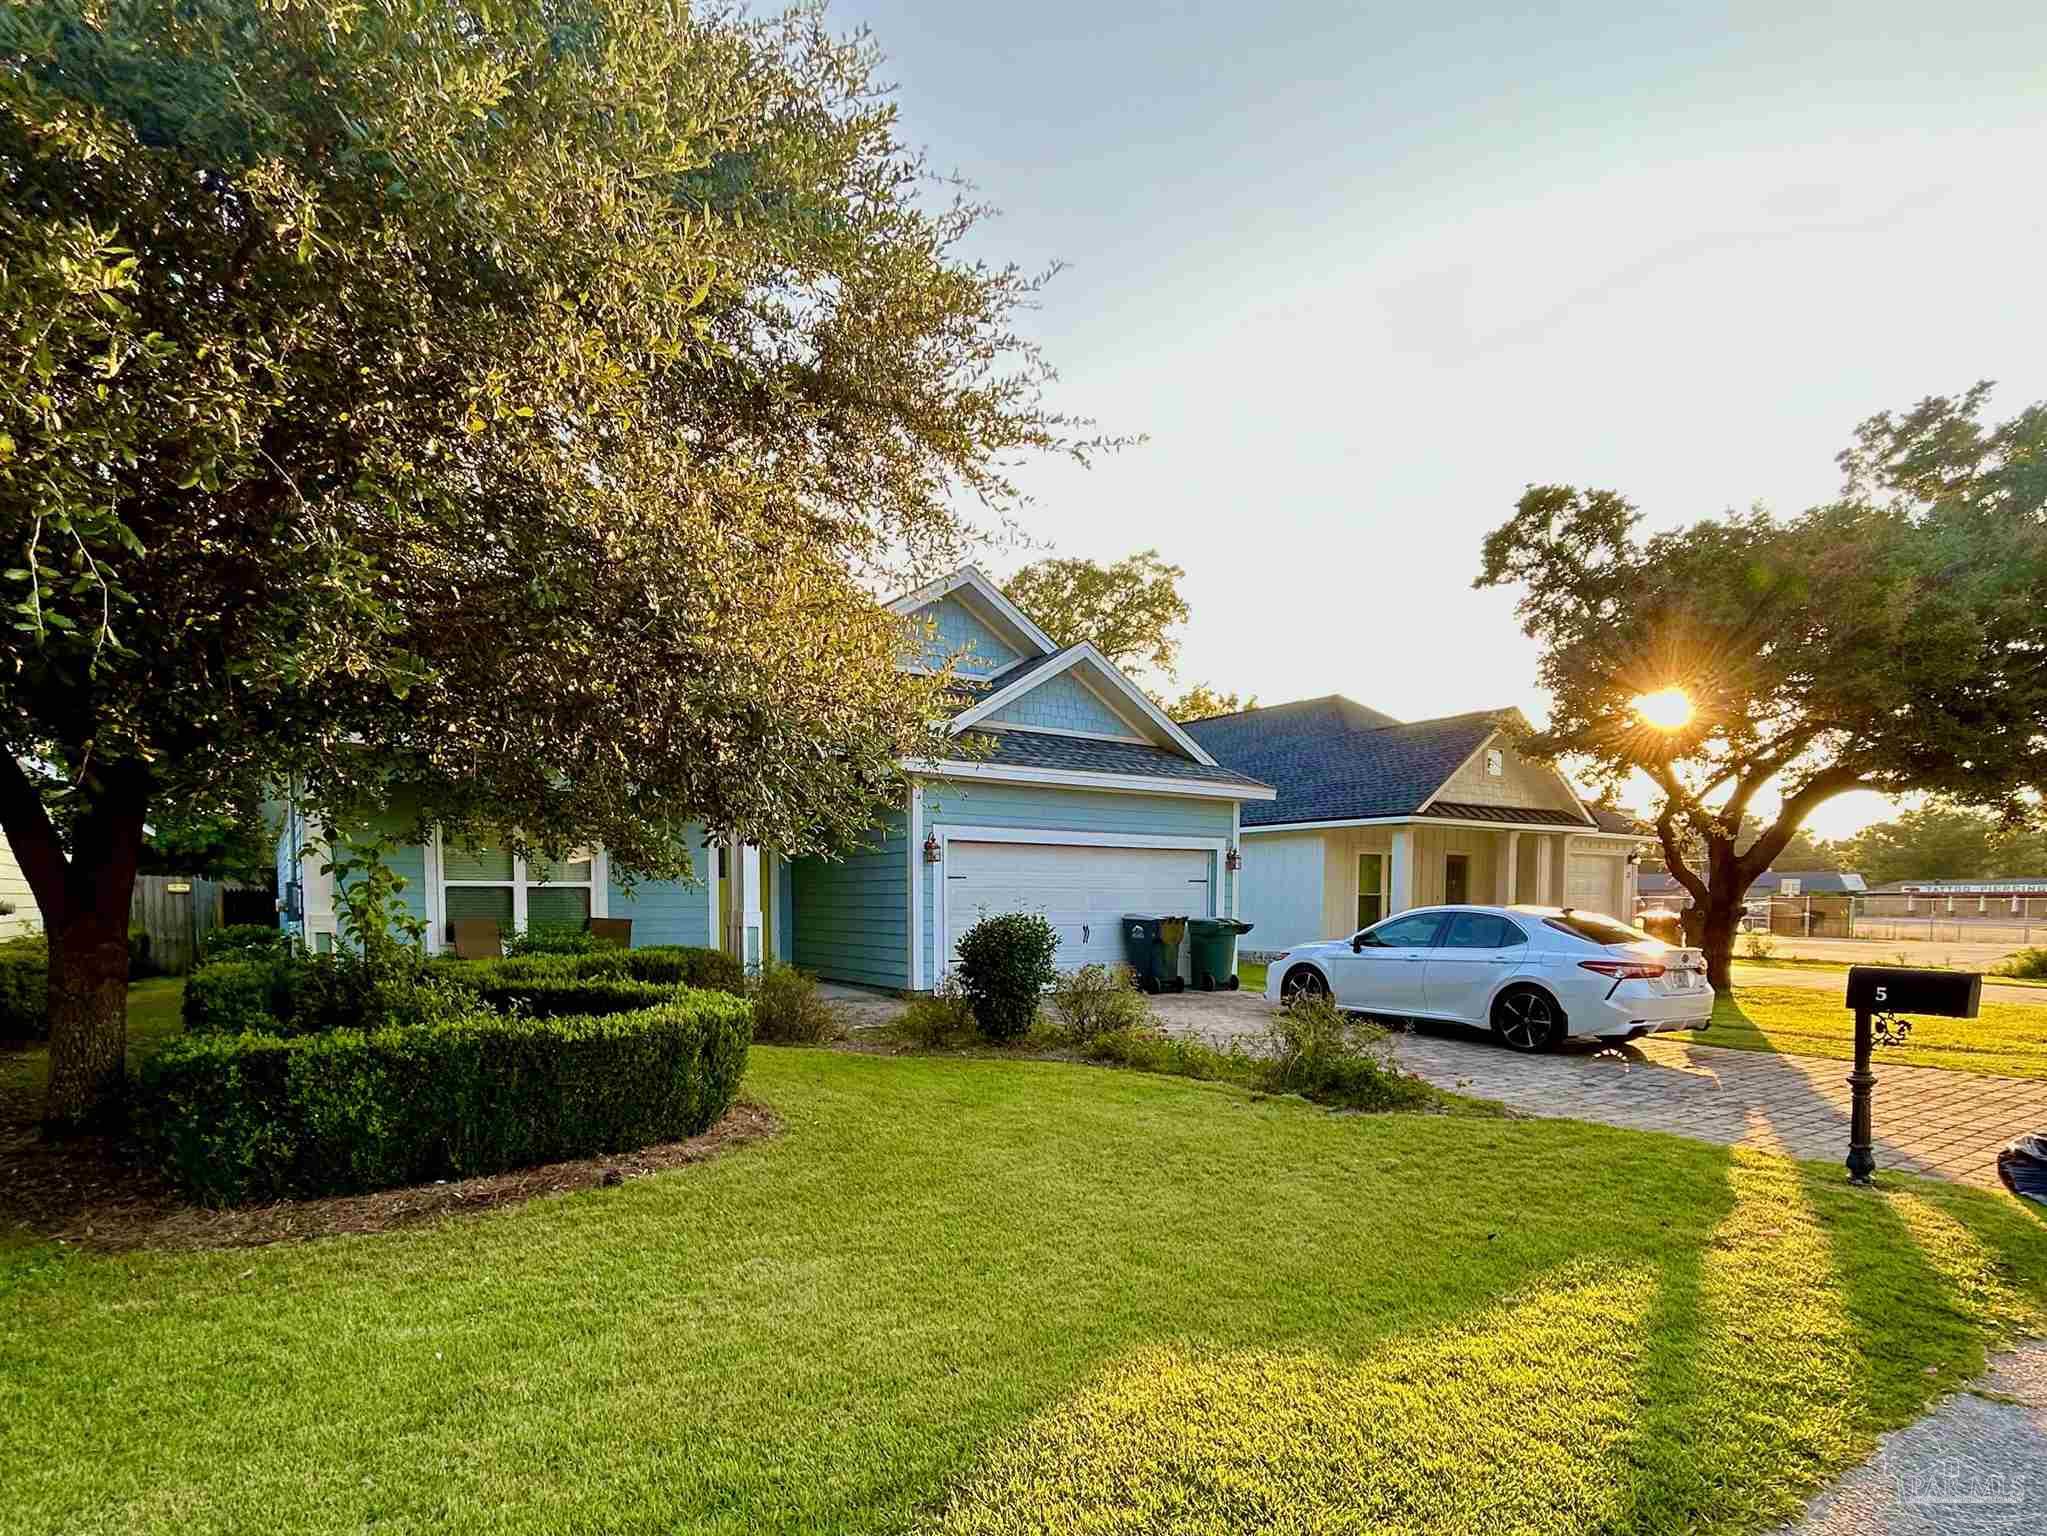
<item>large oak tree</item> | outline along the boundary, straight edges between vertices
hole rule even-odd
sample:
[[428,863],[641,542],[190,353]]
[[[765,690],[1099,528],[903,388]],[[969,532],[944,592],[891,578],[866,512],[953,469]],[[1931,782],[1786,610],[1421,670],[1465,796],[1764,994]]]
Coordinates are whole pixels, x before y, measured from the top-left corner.
[[1008,324],[1034,280],[957,254],[979,210],[943,197],[900,141],[870,46],[832,36],[810,10],[772,21],[651,0],[20,0],[0,13],[0,585],[10,628],[0,675],[0,822],[28,874],[51,935],[51,1124],[80,1123],[108,1104],[123,1082],[125,923],[145,820],[158,805],[225,812],[285,778],[330,815],[394,801],[458,833],[501,825],[548,852],[599,839],[625,876],[687,873],[689,821],[798,854],[859,839],[930,718],[929,681],[899,671],[900,628],[868,596],[884,579],[948,560],[963,536],[953,505],[1009,500],[1002,467],[1026,449],[1086,450],[1039,404],[1043,367]]
[[[1594,782],[1612,786],[1641,771],[1660,792],[1655,821],[1668,869],[1693,898],[1687,935],[1705,948],[1714,985],[1724,988],[1743,895],[1816,807],[1847,790],[1922,791],[2024,818],[2047,763],[2047,407],[2034,406],[2001,426],[1981,423],[1986,386],[1955,399],[1932,397],[1905,414],[1871,417],[1841,459],[1847,478],[1841,499],[1788,518],[1753,510],[1642,538],[1636,508],[1615,491],[1535,486],[1485,542],[1478,586],[1515,585],[1525,632],[1539,643],[1538,678],[1554,699],[1549,727],[1527,743],[1538,754],[1574,760]],[[1673,686],[1687,691],[1697,711],[1688,725],[1664,732],[1645,723],[1633,700]],[[1742,824],[1767,786],[1781,792],[1781,807],[1750,842]]]

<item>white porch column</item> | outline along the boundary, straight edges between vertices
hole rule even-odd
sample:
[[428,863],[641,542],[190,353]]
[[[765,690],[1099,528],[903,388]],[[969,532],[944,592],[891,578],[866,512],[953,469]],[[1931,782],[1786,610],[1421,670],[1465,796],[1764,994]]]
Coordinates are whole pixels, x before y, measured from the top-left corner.
[[1392,829],[1390,837],[1390,856],[1387,862],[1387,915],[1413,907],[1414,866],[1413,829],[1408,826],[1398,826]]
[[1539,904],[1552,905],[1557,904],[1556,879],[1558,836],[1544,835],[1534,838],[1536,857],[1536,900]]
[[1511,905],[1516,901],[1518,888],[1518,847],[1520,832],[1509,831],[1501,834],[1502,845],[1498,868],[1498,905]]
[[763,920],[761,902],[761,852],[757,845],[745,844],[740,848],[736,866],[740,884],[738,908],[740,915],[740,960],[750,969],[758,965],[762,958]]

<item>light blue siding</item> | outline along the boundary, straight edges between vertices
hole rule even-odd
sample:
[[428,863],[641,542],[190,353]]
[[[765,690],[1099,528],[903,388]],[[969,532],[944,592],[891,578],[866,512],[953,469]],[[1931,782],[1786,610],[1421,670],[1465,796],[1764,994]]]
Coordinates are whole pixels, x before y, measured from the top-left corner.
[[917,610],[911,617],[913,623],[933,622],[937,633],[930,639],[918,638],[923,647],[922,664],[935,669],[952,659],[958,674],[990,673],[1021,659],[1019,652],[996,635],[957,599],[951,596]]
[[908,854],[906,817],[900,813],[892,815],[869,850],[835,861],[812,857],[795,861],[791,868],[795,964],[824,977],[897,990],[908,986]]
[[1111,710],[1067,671],[1036,686],[988,718],[988,723],[1026,725],[1066,731],[1125,736],[1135,735],[1132,726]]
[[1242,883],[1239,917],[1254,924],[1254,931],[1241,940],[1243,949],[1279,951],[1332,936],[1325,931],[1325,839],[1321,833],[1310,833],[1256,835],[1242,839]]
[[[963,826],[1167,836],[1229,840],[1234,802],[1182,796],[1110,793],[1028,785],[937,783],[925,786],[924,825],[930,831]],[[944,868],[926,865],[923,870],[921,909],[923,972],[920,988],[934,986],[941,962],[936,953],[936,904],[943,899]],[[1210,867],[1211,890],[1218,891],[1218,912],[1228,912],[1233,877],[1218,857]]]
[[716,849],[704,847],[705,835],[700,825],[690,824],[684,834],[693,864],[693,878],[686,881],[637,881],[629,888],[613,877],[607,883],[607,916],[632,920],[632,947],[656,945],[708,946],[710,939],[710,875]]

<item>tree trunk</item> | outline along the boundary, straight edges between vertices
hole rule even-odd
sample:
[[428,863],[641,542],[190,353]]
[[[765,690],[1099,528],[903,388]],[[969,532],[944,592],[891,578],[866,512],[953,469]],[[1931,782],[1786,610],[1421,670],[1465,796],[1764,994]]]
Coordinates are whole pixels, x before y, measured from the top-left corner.
[[1731,987],[1731,960],[1737,929],[1744,907],[1742,897],[1746,891],[1715,881],[1709,888],[1707,902],[1702,906],[1696,905],[1686,913],[1686,936],[1688,941],[1703,950],[1706,961],[1708,981],[1717,993],[1726,993]]
[[69,915],[50,930],[49,975],[50,1056],[44,1120],[47,1131],[60,1134],[108,1127],[117,1120],[125,1092],[126,1000],[129,966],[127,939],[129,901],[123,898],[116,907],[110,892],[105,906],[92,905]]

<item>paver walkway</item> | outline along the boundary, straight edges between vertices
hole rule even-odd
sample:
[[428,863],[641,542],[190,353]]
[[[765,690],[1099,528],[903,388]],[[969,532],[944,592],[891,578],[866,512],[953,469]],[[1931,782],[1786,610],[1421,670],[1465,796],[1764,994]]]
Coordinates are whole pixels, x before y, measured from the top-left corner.
[[[1393,1049],[1400,1065],[1440,1087],[1501,1102],[1523,1112],[1580,1119],[1748,1146],[1802,1159],[1842,1159],[1847,1152],[1850,1095],[1847,1062],[1695,1045],[1683,1037],[1650,1038],[1619,1048],[1574,1042],[1555,1052],[1526,1056],[1511,1052],[1480,1032],[1430,1028],[1398,1036]],[[1878,1063],[1875,1096],[1878,1170],[1926,1174],[1998,1188],[1994,1158],[2000,1146],[2024,1131],[2047,1128],[2047,1082]],[[1262,1032],[1270,1005],[1254,994],[1186,994],[1150,1000],[1167,1030],[1214,1040]]]
[[1874,1457],[1812,1503],[1802,1519],[1783,1529],[1782,1536],[2030,1536],[2047,1529],[2047,1344],[2035,1341],[1993,1360],[1987,1375],[1946,1399],[1920,1421],[1884,1437]]

